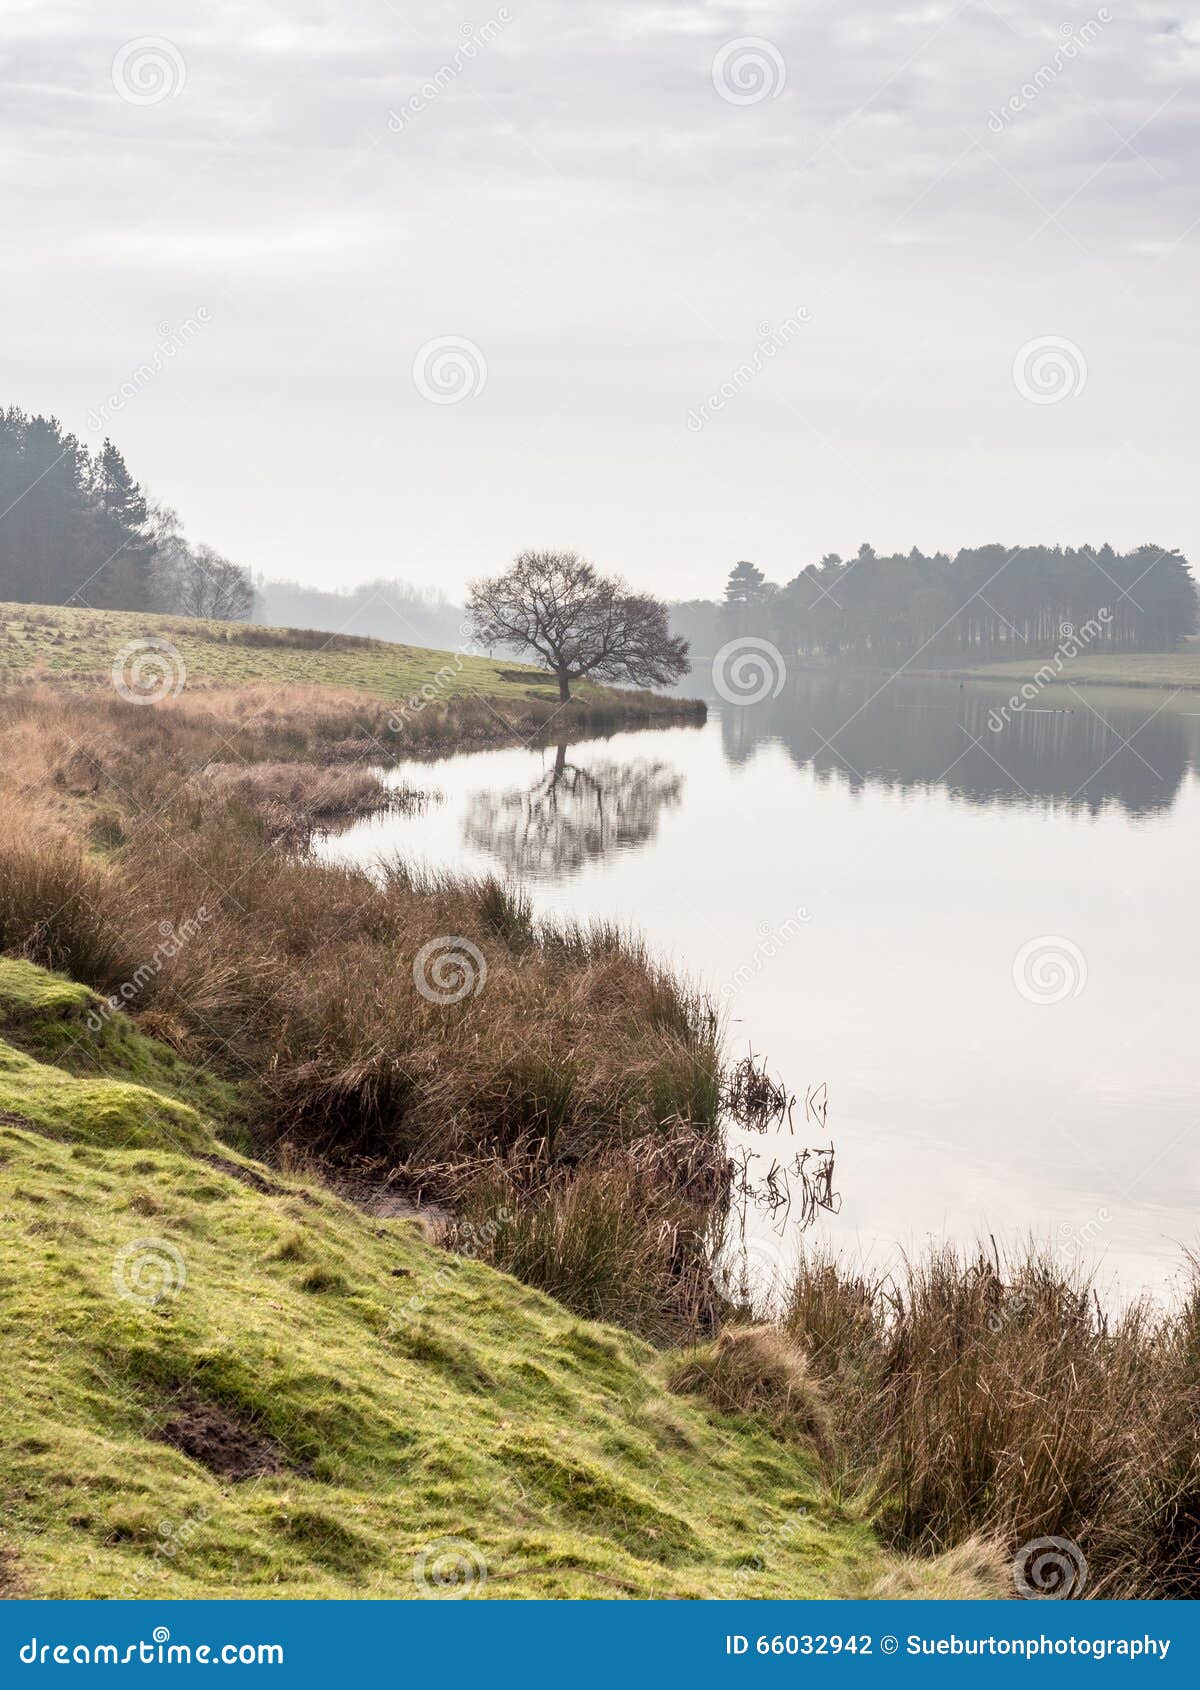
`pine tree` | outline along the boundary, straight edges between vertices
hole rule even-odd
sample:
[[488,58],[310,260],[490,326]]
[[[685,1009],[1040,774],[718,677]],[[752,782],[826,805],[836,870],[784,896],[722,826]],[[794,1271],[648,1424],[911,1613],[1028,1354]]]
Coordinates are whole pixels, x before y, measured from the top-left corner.
[[149,507],[144,493],[131,474],[119,449],[106,437],[96,461],[94,483],[101,514],[100,536],[106,554],[99,562],[95,586],[95,602],[128,609],[152,607],[154,596],[154,542],[149,527]]
[[726,604],[748,605],[757,601],[761,594],[765,579],[763,572],[751,562],[743,560],[735,564],[728,577],[725,589]]

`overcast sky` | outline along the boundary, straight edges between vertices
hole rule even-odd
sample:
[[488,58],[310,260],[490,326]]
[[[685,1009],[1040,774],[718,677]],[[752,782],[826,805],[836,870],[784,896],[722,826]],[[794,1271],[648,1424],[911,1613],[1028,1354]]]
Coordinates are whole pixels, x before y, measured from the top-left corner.
[[1199,25],[1168,5],[1001,0],[756,4],[389,0],[228,4],[218,0],[1,0],[5,336],[0,401],[51,413],[88,440],[110,432],[152,494],[179,509],[189,534],[260,570],[331,586],[392,573],[452,591],[526,545],[572,546],[664,595],[711,595],[739,557],[783,581],[827,550],[941,548],[991,541],[1166,543],[1200,558],[1200,502],[1196,497]]

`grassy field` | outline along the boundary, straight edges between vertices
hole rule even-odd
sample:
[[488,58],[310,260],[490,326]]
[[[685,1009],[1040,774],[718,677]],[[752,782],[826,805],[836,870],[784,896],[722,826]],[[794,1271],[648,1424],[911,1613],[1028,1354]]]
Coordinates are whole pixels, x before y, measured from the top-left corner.
[[[160,639],[176,651],[188,688],[320,687],[360,693],[395,704],[422,698],[427,687],[438,700],[471,697],[516,705],[535,700],[558,704],[557,685],[544,671],[512,660],[498,661],[463,652],[443,652],[350,636],[128,612],[97,611],[0,602],[0,681],[44,681],[110,684],[114,663],[123,647],[134,640]],[[627,707],[631,694],[581,682],[572,691],[583,704]],[[659,706],[669,712],[680,708],[678,699],[662,699]],[[638,694],[643,707],[650,695]]]
[[[1091,656],[1085,652],[1065,662],[1061,674],[1045,684],[1061,686],[1103,685],[1162,690],[1186,689],[1200,691],[1200,643],[1189,640],[1184,649],[1171,653],[1131,653]],[[965,678],[1021,684],[1029,680],[1045,666],[1053,667],[1052,659],[1030,657],[1019,661],[983,664],[950,670],[910,671],[942,677]]]
[[933,1594],[990,1593],[985,1561],[907,1563],[885,1556],[861,1510],[840,1504],[820,1483],[811,1446],[669,1390],[671,1361],[627,1333],[577,1320],[549,1299],[474,1261],[433,1248],[413,1221],[368,1219],[323,1189],[246,1159],[233,1095],[120,1018],[106,1020],[90,991],[19,960],[0,960],[0,1192],[6,1389],[0,1414],[0,1487],[6,1503],[0,1563],[11,1592],[47,1597],[436,1596],[439,1576],[457,1576],[460,1593],[494,1596],[815,1596],[897,1590]]

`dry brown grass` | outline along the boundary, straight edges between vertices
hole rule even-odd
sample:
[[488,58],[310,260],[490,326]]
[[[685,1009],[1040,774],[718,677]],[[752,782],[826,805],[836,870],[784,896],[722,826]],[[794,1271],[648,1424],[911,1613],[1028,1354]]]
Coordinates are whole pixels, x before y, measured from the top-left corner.
[[414,808],[423,801],[423,795],[387,784],[375,770],[358,766],[330,766],[303,762],[244,763],[211,763],[195,777],[198,792],[221,798],[231,798],[252,808],[262,821],[268,839],[305,843],[314,833],[394,810]]
[[[169,805],[176,816],[197,797],[203,771],[210,768],[252,770],[265,765],[355,765],[362,772],[403,759],[433,759],[471,747],[538,742],[541,735],[580,739],[659,721],[694,720],[692,702],[630,693],[620,701],[576,702],[565,708],[535,698],[503,703],[470,695],[436,700],[409,716],[376,697],[338,688],[269,685],[191,690],[148,707],[128,704],[109,687],[77,689],[44,682],[0,692],[0,794],[18,794],[22,804],[61,821],[84,814],[99,819],[98,844],[120,843],[114,835],[118,819],[157,814]],[[247,783],[251,800],[262,775],[250,775]]]
[[898,1557],[882,1576],[873,1580],[867,1588],[848,1588],[845,1595],[874,1600],[984,1600],[1014,1596],[1014,1588],[1010,1556],[995,1542],[982,1537],[972,1537],[945,1553],[932,1557]]
[[517,1154],[494,1156],[456,1174],[440,1187],[453,1201],[454,1218],[443,1239],[450,1247],[476,1256],[551,1295],[582,1316],[625,1326],[655,1343],[680,1343],[712,1331],[720,1314],[710,1268],[712,1239],[728,1201],[729,1165],[720,1137],[679,1122],[634,1143],[594,1150],[582,1161],[548,1162],[539,1147],[520,1147]]
[[1065,1537],[1078,1545],[1089,1565],[1086,1595],[1200,1595],[1200,1277],[1194,1276],[1184,1300],[1168,1311],[1142,1303],[1107,1314],[1086,1272],[1032,1246],[1009,1255],[936,1250],[894,1275],[871,1282],[821,1255],[802,1260],[787,1299],[782,1330],[802,1347],[825,1392],[840,1432],[835,1475],[846,1489],[871,1488],[886,1532],[896,1544],[937,1551],[953,1548],[980,1534],[1013,1552],[1038,1538]]
[[805,1438],[823,1450],[829,1449],[831,1434],[828,1410],[802,1350],[782,1331],[770,1325],[727,1326],[714,1343],[691,1352],[678,1364],[671,1377],[672,1390],[702,1394],[724,1413],[749,1415],[771,1426],[780,1436]]

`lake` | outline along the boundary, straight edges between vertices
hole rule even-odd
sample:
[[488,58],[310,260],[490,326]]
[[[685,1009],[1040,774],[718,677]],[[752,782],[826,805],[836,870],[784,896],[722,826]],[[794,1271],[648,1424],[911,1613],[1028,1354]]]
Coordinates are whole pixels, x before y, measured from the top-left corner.
[[[1196,1234],[1200,1141],[1196,1087],[1200,694],[1049,690],[1024,710],[1004,712],[1012,688],[817,672],[793,676],[779,697],[748,706],[713,700],[708,724],[538,750],[516,748],[397,767],[389,778],[442,794],[422,812],[362,823],[321,848],[362,863],[384,852],[459,870],[500,873],[525,880],[539,912],[614,919],[640,927],[657,951],[713,993],[727,1013],[730,1054],[761,1053],[797,1096],[792,1134],[732,1135],[759,1154],[758,1171],[832,1141],[841,1211],[819,1216],[813,1233],[879,1267],[929,1240],[1036,1235],[1065,1256],[1095,1261],[1113,1294],[1164,1288]],[[791,1254],[791,1229],[757,1215],[749,1222],[752,1264],[765,1273]]]

